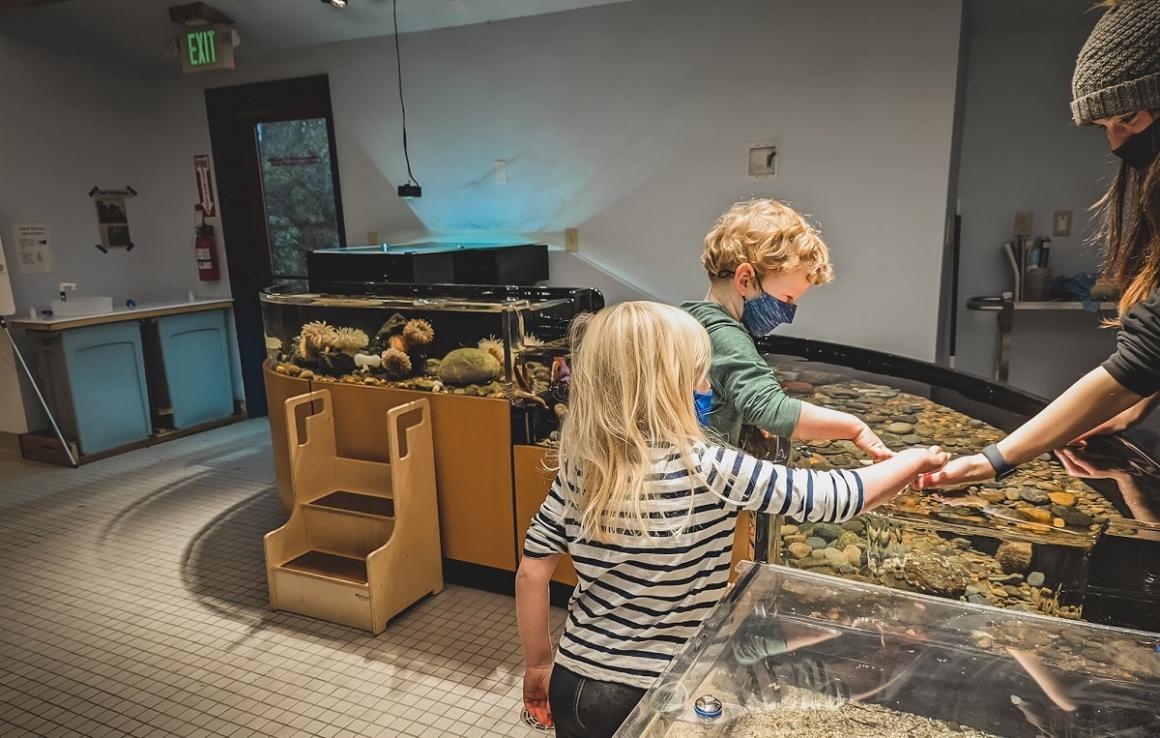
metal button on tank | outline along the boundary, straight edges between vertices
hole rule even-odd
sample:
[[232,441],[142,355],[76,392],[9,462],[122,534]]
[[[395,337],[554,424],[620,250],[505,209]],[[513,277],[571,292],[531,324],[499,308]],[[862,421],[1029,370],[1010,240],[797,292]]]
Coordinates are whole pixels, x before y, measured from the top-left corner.
[[695,701],[694,708],[697,715],[704,718],[714,719],[720,716],[722,712],[722,704],[719,699],[711,695],[703,695]]

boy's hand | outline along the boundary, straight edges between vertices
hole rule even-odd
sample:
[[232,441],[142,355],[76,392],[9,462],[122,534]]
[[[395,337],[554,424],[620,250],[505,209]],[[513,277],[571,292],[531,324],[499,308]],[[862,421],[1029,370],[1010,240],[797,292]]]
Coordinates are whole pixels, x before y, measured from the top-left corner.
[[548,693],[552,668],[552,663],[544,666],[526,666],[523,682],[523,700],[528,713],[536,720],[543,725],[551,727],[553,723],[548,697]]
[[851,440],[855,446],[867,454],[876,462],[891,458],[895,455],[864,422],[859,421],[861,428]]
[[906,459],[916,465],[913,474],[927,476],[944,467],[950,460],[950,455],[942,450],[940,446],[931,446],[927,448],[913,448],[902,451],[897,455]]

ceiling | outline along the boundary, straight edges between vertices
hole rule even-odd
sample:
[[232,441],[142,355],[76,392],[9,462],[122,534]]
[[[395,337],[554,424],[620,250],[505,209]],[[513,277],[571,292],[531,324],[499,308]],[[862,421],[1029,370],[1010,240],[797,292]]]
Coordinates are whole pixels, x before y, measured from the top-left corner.
[[[162,52],[165,43],[176,36],[178,27],[168,19],[168,7],[181,4],[182,0],[0,0],[0,33],[56,48],[61,43],[113,51],[123,59],[140,63],[163,63]],[[340,10],[317,0],[212,0],[208,3],[233,19],[247,53],[260,53],[389,34],[393,33],[391,0],[348,0],[348,7]],[[404,33],[480,23],[573,10],[627,0],[397,0],[399,29]]]

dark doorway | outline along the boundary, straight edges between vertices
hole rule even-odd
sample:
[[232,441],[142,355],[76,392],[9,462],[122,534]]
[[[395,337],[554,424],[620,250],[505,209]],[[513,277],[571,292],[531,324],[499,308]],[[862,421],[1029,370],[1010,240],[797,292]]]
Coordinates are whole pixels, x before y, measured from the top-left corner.
[[247,412],[252,418],[268,414],[261,368],[266,355],[258,292],[271,284],[305,277],[305,253],[313,249],[346,245],[328,78],[322,75],[205,90],[213,156],[216,166],[222,229],[232,294]]

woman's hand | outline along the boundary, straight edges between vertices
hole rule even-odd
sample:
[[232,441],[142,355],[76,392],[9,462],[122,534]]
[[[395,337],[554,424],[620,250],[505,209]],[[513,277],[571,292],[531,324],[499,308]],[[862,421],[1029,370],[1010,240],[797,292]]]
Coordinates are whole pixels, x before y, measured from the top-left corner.
[[1072,451],[1065,448],[1056,451],[1057,457],[1069,475],[1079,478],[1104,479],[1110,479],[1120,482],[1130,480],[1131,475],[1123,471],[1102,469],[1082,459]]
[[870,428],[867,424],[859,420],[860,429],[850,440],[861,450],[868,455],[876,462],[891,458],[894,454]]
[[537,721],[543,725],[551,727],[553,723],[548,697],[548,693],[552,668],[552,663],[542,666],[526,666],[523,682],[523,700],[528,713]]
[[994,469],[988,460],[981,454],[972,455],[958,457],[950,461],[940,470],[921,474],[917,481],[917,486],[921,489],[957,486],[984,481],[994,477]]

